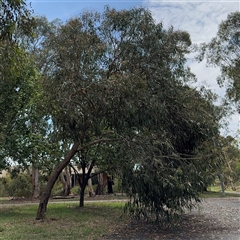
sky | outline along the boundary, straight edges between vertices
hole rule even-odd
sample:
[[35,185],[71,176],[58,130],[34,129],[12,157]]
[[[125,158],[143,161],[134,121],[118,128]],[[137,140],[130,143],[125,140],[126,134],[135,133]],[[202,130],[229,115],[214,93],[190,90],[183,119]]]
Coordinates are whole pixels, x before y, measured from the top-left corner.
[[[236,11],[240,11],[240,0],[217,0],[219,1],[209,0],[202,1],[196,0],[130,0],[110,0],[108,1],[96,0],[37,0],[27,0],[28,5],[30,3],[35,15],[42,15],[47,17],[50,21],[56,18],[58,18],[65,21],[72,17],[76,16],[83,11],[97,11],[102,12],[106,5],[116,8],[118,10],[125,9],[129,9],[133,7],[144,7],[150,10],[156,23],[162,22],[165,28],[172,26],[177,30],[183,30],[189,32],[193,44],[199,44],[205,42],[209,42],[216,34],[220,23],[226,19],[228,14]],[[219,95],[223,97],[225,93],[224,88],[220,88],[217,83],[216,79],[220,72],[218,68],[206,67],[206,61],[199,63],[190,58],[188,64],[198,80],[195,86],[203,85]],[[240,127],[240,116],[236,111],[229,119],[229,125],[228,130],[222,130],[222,134],[225,136],[230,135],[240,137],[237,131]]]

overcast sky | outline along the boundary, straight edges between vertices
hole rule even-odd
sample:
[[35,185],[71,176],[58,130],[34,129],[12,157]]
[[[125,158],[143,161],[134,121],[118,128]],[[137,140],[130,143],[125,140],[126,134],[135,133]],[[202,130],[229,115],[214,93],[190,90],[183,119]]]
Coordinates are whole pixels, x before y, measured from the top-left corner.
[[[27,4],[31,2],[31,5],[35,15],[44,15],[50,20],[58,18],[64,21],[86,10],[95,11],[103,11],[105,5],[108,5],[117,9],[129,9],[133,7],[146,7],[151,11],[156,22],[162,22],[167,29],[171,25],[176,29],[184,30],[189,32],[193,43],[209,42],[216,34],[219,24],[226,19],[228,14],[236,11],[240,11],[240,0],[220,0],[216,1],[208,0],[204,1],[194,0],[175,0],[169,1],[165,0],[145,0],[141,1],[137,0],[113,0],[107,1],[95,0],[64,0],[27,0]],[[219,73],[219,69],[215,68],[207,68],[205,62],[199,63],[193,61],[189,61],[189,64],[192,70],[196,75],[198,79],[197,85],[204,85],[221,96],[224,96],[224,90],[217,85],[216,78]],[[236,135],[240,120],[239,114],[235,113],[230,120],[229,129],[227,132],[223,130],[222,134],[226,135],[230,134],[234,136]]]

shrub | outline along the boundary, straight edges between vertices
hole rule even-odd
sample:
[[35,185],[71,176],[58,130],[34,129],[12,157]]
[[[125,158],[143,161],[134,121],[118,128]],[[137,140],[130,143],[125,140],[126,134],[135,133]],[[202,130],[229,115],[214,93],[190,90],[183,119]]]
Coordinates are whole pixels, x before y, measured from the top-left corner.
[[9,196],[16,197],[31,197],[32,193],[32,186],[30,176],[24,173],[20,173],[18,174],[12,178],[11,178],[9,174],[2,180],[4,187],[4,194]]

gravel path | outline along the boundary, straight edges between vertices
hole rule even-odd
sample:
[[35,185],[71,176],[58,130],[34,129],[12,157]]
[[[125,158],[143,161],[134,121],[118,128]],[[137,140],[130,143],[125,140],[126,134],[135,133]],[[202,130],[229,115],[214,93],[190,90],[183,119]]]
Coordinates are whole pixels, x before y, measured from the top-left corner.
[[220,240],[218,239],[227,240],[240,240],[240,198],[209,198],[204,200],[201,204],[199,210],[195,210],[190,213],[187,213],[183,215],[180,225],[177,229],[165,230],[161,230],[147,224],[140,224],[136,222],[132,222],[118,229],[113,231],[110,235],[106,235],[101,239],[106,240],[135,240],[133,239],[142,240],[156,240],[160,239],[171,240],[207,240],[211,239]]

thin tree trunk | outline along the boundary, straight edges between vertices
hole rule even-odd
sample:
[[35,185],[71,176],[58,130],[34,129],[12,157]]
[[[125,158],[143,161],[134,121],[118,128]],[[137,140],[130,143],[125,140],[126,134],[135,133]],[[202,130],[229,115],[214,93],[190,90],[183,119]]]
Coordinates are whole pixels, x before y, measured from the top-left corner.
[[218,175],[220,181],[222,193],[223,198],[225,195],[225,191],[223,179],[222,172],[220,168]]
[[[230,181],[232,190],[235,191],[236,191],[236,188],[234,184],[233,179],[231,176],[231,175],[228,176],[230,177],[228,177]],[[230,173],[231,174],[233,174],[233,170],[232,169],[229,161],[227,161],[227,163]]]
[[70,167],[68,168],[67,166],[66,171],[66,175],[67,189],[67,193],[66,191],[67,195],[68,196],[71,192],[72,181],[71,178],[71,168]]
[[80,142],[76,142],[72,147],[68,154],[65,157],[61,162],[54,170],[50,176],[47,184],[45,188],[41,197],[37,213],[36,219],[38,220],[43,219],[45,214],[48,202],[51,192],[52,189],[55,183],[63,169],[67,166],[72,158],[78,150],[78,148],[80,144]]
[[67,196],[67,183],[64,175],[64,171],[63,170],[60,174],[60,179],[63,186],[63,192],[60,194],[64,194],[62,195]]
[[113,180],[112,176],[108,176],[107,179],[108,193],[108,194],[112,194],[113,192],[113,186],[112,188],[113,184]]
[[84,194],[86,185],[84,188],[84,186],[80,188],[80,198],[79,207],[83,207],[84,205]]
[[39,182],[39,172],[38,168],[34,167],[34,165],[32,165],[32,193],[33,191],[32,196],[32,198],[39,198],[40,193]]
[[83,207],[84,205],[84,197],[85,189],[88,183],[88,181],[90,178],[91,173],[94,165],[95,164],[95,160],[93,160],[90,165],[88,169],[87,173],[85,173],[85,169],[86,163],[82,164],[82,168],[85,168],[81,170],[83,171],[82,179],[82,183],[80,187],[81,187],[80,194],[80,198],[79,207]]
[[104,189],[107,183],[107,174],[105,173],[99,173],[98,176],[98,184],[95,192],[97,196],[98,195],[104,195]]
[[92,183],[92,179],[90,177],[88,180],[88,188],[89,196],[91,197],[95,195],[95,193],[93,189]]
[[99,195],[103,195],[103,173],[100,173],[98,176],[98,184],[99,188],[98,186],[98,192],[95,194]]
[[231,178],[230,174],[228,178],[231,184],[231,189],[234,191],[236,191],[236,189],[232,176]]
[[60,175],[60,179],[62,183],[63,187],[63,194],[64,196],[68,196],[70,194],[71,182],[70,175],[68,169],[69,168],[65,168],[65,171],[62,171]]

